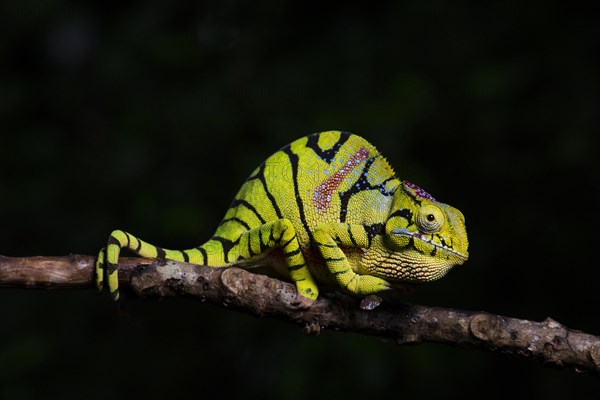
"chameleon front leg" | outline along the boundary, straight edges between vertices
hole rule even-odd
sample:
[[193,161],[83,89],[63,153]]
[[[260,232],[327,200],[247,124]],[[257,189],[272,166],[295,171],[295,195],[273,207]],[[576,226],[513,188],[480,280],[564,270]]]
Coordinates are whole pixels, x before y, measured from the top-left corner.
[[370,245],[367,232],[363,225],[353,225],[345,223],[329,223],[318,226],[314,233],[314,240],[321,254],[330,273],[341,287],[356,295],[365,295],[374,294],[386,290],[392,289],[391,285],[383,279],[375,276],[358,274],[353,270],[340,246],[366,248]]

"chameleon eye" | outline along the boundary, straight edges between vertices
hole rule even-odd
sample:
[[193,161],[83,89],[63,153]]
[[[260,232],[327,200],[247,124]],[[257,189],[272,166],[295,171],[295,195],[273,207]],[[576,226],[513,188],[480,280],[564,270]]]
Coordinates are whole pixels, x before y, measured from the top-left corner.
[[443,211],[437,206],[432,204],[428,204],[423,206],[419,211],[416,218],[416,222],[417,226],[422,232],[427,233],[434,233],[439,231],[442,227],[445,221],[445,217]]

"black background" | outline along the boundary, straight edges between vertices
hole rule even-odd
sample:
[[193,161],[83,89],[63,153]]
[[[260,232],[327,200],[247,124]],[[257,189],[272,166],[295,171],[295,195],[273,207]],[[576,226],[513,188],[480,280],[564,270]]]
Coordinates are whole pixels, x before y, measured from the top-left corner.
[[[0,1],[0,254],[16,256],[33,255],[96,254],[112,229],[122,228],[165,248],[188,248],[209,238],[243,180],[269,154],[302,135],[337,128],[360,134],[377,146],[402,177],[418,184],[438,198],[461,209],[467,218],[471,259],[443,279],[406,298],[410,302],[490,312],[535,320],[551,317],[570,327],[599,335],[598,208],[595,137],[599,127],[599,26],[597,10],[568,8],[560,2],[445,2],[426,0],[370,5],[367,9],[347,3],[326,6],[316,2],[247,2],[215,1],[192,3],[109,1],[94,3],[55,1]],[[503,398],[517,392],[521,398],[590,398],[598,393],[598,380],[587,375],[549,369],[531,361],[511,359],[501,354],[431,344],[401,347],[359,335],[324,332],[319,337],[305,337],[297,327],[277,321],[258,319],[189,300],[125,301],[122,310],[91,290],[49,291],[0,290],[0,398],[94,398],[242,396],[246,398],[469,397]]]

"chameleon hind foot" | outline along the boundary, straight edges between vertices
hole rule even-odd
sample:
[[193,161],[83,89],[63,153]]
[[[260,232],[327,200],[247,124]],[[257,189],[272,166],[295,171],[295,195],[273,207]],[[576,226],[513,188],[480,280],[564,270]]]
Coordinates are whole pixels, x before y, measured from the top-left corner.
[[308,298],[297,292],[296,295],[294,302],[292,304],[294,307],[303,310],[309,309],[314,303],[317,300]]

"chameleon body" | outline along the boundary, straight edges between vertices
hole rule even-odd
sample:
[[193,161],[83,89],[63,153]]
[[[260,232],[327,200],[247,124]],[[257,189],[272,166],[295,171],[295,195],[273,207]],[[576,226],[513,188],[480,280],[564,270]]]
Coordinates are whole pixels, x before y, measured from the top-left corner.
[[338,131],[328,131],[303,137],[280,149],[254,170],[238,192],[213,236],[199,247],[182,250],[169,250],[149,244],[122,230],[111,232],[107,246],[100,251],[96,265],[96,281],[99,291],[107,282],[112,298],[118,299],[118,259],[121,248],[125,248],[144,257],[174,260],[213,267],[238,266],[244,268],[268,265],[291,279],[296,285],[299,301],[309,306],[319,295],[317,283],[336,284],[351,293],[363,296],[390,289],[396,284],[404,282],[426,282],[440,278],[453,266],[462,264],[468,257],[468,242],[463,214],[451,206],[438,202],[424,190],[409,182],[397,179],[392,168],[376,148],[360,136]]

